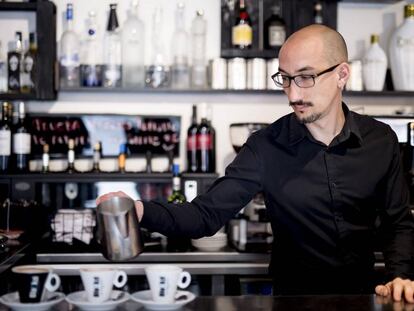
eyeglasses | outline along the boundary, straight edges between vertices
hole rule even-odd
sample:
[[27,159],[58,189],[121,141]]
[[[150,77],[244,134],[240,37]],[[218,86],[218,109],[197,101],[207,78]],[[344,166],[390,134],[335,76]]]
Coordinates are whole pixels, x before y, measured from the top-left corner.
[[292,79],[298,87],[303,88],[309,88],[314,86],[315,84],[315,78],[316,78],[326,73],[333,71],[336,67],[340,65],[341,64],[337,64],[333,66],[316,74],[310,75],[304,75],[302,74],[294,76],[283,75],[282,73],[278,72],[272,75],[271,77],[274,82],[278,87],[289,88],[291,84]]

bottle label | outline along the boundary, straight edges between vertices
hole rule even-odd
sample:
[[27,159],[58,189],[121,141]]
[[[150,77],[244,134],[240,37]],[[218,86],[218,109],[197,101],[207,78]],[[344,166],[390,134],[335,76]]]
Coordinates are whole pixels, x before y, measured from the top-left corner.
[[269,38],[268,38],[270,47],[271,46],[281,46],[285,42],[286,36],[285,28],[282,26],[278,25],[274,25],[269,27]]
[[31,152],[31,135],[27,133],[15,133],[13,137],[13,153],[16,154],[30,154]]
[[17,71],[19,67],[19,59],[16,54],[15,56],[13,53],[9,59],[9,70],[13,72]]
[[198,134],[197,137],[197,149],[200,150],[208,150],[213,149],[213,143],[212,138],[210,134]]
[[235,45],[240,45],[247,46],[252,44],[253,35],[251,26],[247,24],[239,24],[241,25],[237,25],[232,28],[232,44]]
[[197,138],[194,134],[193,136],[189,136],[187,140],[187,150],[189,151],[196,150],[197,146]]
[[10,156],[11,152],[11,134],[10,130],[1,130],[0,133],[0,155],[3,156]]

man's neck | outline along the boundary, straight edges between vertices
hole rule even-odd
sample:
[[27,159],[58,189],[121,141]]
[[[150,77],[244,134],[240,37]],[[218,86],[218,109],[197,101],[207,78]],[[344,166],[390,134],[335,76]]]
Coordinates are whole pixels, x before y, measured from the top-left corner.
[[332,141],[341,131],[345,123],[345,117],[344,112],[342,108],[342,104],[334,107],[326,116],[322,116],[319,120],[305,125],[311,134],[316,140],[321,142],[328,146],[329,146]]

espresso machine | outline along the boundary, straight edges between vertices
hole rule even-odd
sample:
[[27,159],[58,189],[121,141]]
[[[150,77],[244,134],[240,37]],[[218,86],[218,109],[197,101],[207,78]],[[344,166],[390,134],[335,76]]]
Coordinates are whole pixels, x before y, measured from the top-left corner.
[[[267,216],[263,193],[258,193],[242,210],[238,215],[229,222],[228,231],[229,240],[233,247],[240,251],[253,252],[270,252],[273,236],[271,226]],[[236,153],[239,152],[249,136],[256,131],[269,125],[265,123],[235,123],[230,125],[230,136],[232,145]]]

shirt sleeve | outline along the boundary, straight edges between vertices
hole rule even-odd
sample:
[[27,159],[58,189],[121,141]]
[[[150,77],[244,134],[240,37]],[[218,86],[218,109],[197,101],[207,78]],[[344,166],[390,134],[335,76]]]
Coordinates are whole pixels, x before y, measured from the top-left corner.
[[414,252],[414,223],[413,218],[410,212],[408,187],[404,178],[401,162],[398,143],[396,136],[392,133],[393,152],[391,164],[384,182],[385,184],[384,198],[385,207],[381,219],[381,237],[383,240],[383,250],[388,280],[391,280],[397,277],[406,278],[413,278]]
[[243,147],[234,160],[226,169],[224,176],[215,181],[208,191],[204,194],[198,196],[192,202],[188,202],[181,204],[170,204],[157,201],[144,202],[144,214],[141,222],[142,226],[152,231],[159,232],[167,236],[184,236],[192,238],[198,238],[212,235],[216,232],[251,200],[256,193],[262,190],[262,184],[261,179],[262,173],[261,162],[255,151],[254,142],[252,142],[250,137],[248,141]]

